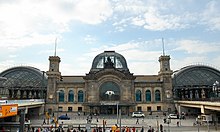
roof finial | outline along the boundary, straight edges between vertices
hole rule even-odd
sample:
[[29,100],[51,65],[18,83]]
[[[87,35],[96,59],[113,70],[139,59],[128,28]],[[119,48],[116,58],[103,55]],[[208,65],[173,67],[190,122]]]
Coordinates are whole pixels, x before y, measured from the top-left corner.
[[162,39],[163,51],[163,56],[165,56],[164,45],[164,41],[162,37]]
[[57,37],[55,40],[55,49],[54,56],[56,56],[56,52],[57,44]]

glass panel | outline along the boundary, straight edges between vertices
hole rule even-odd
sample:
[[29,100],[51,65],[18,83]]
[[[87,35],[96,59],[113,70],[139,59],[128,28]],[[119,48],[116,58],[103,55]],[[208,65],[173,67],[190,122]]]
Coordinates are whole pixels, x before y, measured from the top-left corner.
[[109,101],[113,101],[120,100],[120,89],[118,85],[116,83],[112,82],[106,82],[102,84],[100,88],[100,100]]
[[83,97],[84,99],[83,95],[84,97],[83,93],[84,92],[80,90],[79,92],[78,90],[78,102],[83,102]]
[[158,90],[156,90],[155,93],[155,101],[161,101],[160,95],[160,91]]
[[71,89],[69,92],[68,98],[68,102],[74,102],[74,93]]
[[146,100],[147,102],[151,102],[151,94],[150,90],[147,90],[146,93]]
[[65,91],[61,90],[59,92],[59,102],[64,102],[64,92]]
[[142,91],[138,90],[136,92],[136,101],[141,101],[141,92]]

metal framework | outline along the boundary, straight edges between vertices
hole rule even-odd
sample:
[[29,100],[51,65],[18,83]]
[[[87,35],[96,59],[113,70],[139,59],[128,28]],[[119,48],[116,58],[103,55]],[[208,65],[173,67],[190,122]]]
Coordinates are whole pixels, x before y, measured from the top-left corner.
[[114,51],[106,51],[96,56],[93,61],[91,71],[98,71],[104,68],[105,67],[105,63],[109,62],[108,61],[109,58],[112,63],[113,63],[113,67],[119,70],[122,70],[129,71],[128,66],[127,68],[127,63],[125,59],[121,54],[117,53]]
[[215,99],[219,100],[220,98],[220,90],[219,83],[215,83],[220,81],[220,71],[214,68],[208,66],[200,65],[191,65],[193,66],[189,66],[185,67],[174,73],[173,78],[173,89],[174,97],[175,99],[186,100],[206,100]]
[[47,88],[47,77],[44,71],[40,71],[40,70],[33,67],[27,67],[22,66],[18,67],[14,67],[6,70],[1,73],[0,72],[0,77],[3,77],[7,79],[0,81],[0,93],[1,97],[6,97],[12,99],[23,99],[36,98],[40,98],[44,99],[46,94],[45,95]]

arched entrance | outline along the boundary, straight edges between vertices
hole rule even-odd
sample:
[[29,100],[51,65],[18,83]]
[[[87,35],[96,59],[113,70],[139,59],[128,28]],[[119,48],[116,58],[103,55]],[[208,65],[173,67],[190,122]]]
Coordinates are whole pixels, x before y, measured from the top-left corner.
[[106,82],[101,85],[99,89],[99,93],[100,101],[101,105],[100,114],[117,114],[117,110],[119,106],[118,106],[120,99],[120,87],[115,82],[109,81],[110,82]]

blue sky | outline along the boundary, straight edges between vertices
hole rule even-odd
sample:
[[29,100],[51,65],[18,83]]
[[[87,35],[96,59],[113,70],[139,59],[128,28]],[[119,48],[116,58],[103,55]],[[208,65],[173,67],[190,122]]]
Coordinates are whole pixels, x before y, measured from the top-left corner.
[[211,65],[219,70],[220,64],[220,0],[36,0],[1,0],[0,5],[0,71],[16,66],[32,66],[38,68],[43,71],[47,71],[49,67],[48,57],[54,55],[55,41],[57,37],[57,55],[61,58],[60,69],[62,75],[84,75],[89,72],[93,60],[96,55],[107,50],[114,50],[122,55],[126,58],[130,71],[136,75],[153,74],[157,74],[159,70],[159,64],[158,59],[162,52],[162,38],[164,38],[165,48],[165,54],[171,56],[171,69],[176,70],[188,65],[197,64]]

